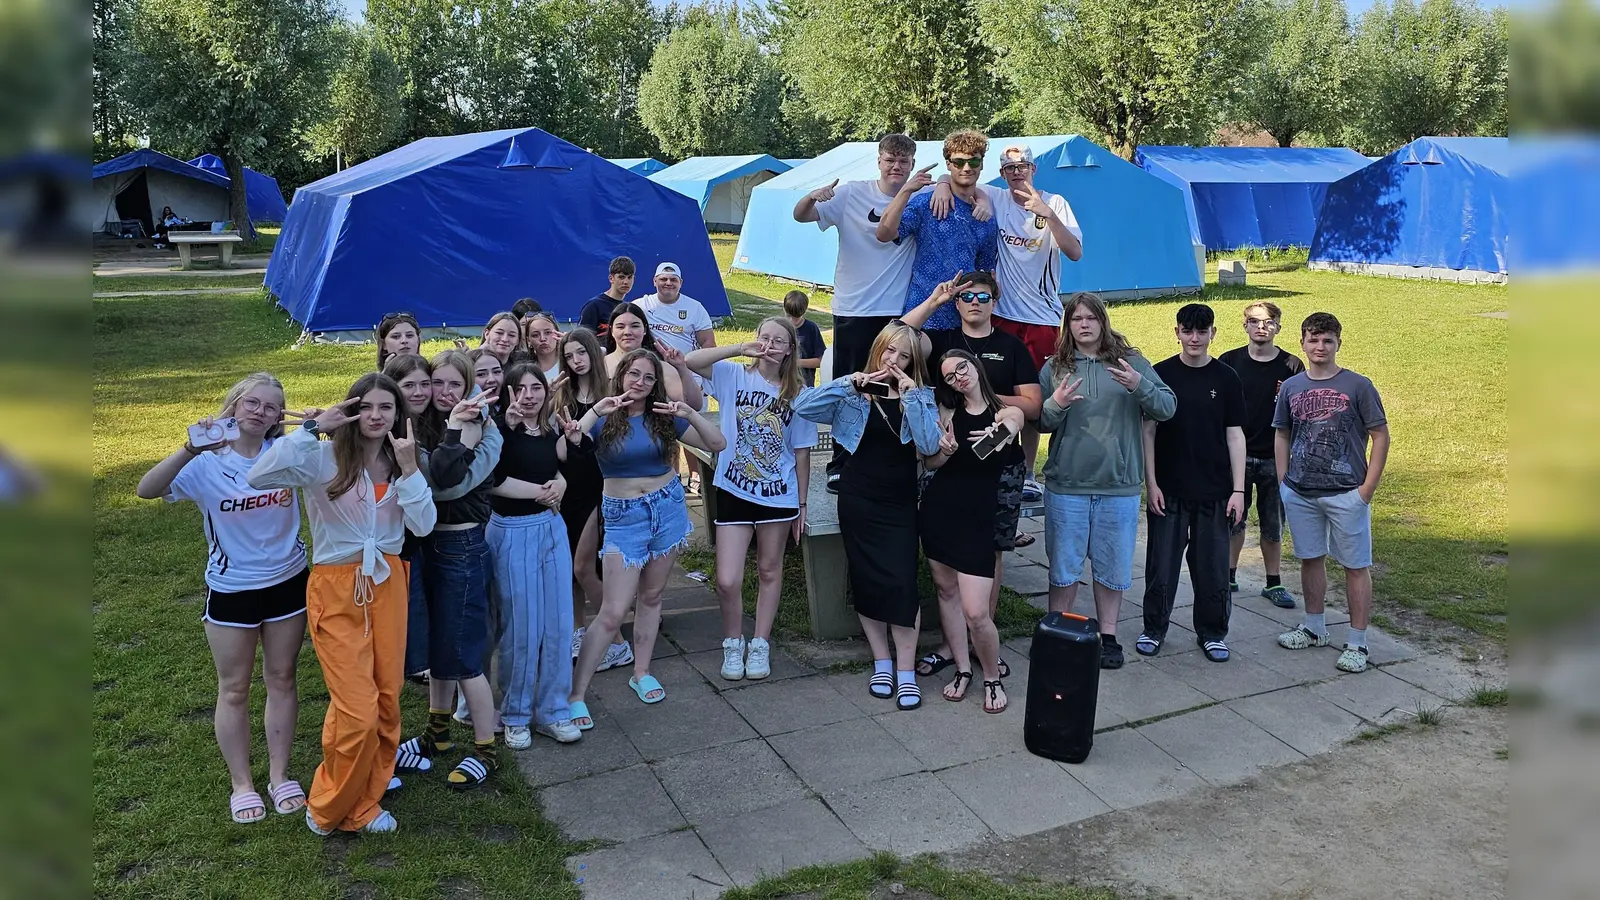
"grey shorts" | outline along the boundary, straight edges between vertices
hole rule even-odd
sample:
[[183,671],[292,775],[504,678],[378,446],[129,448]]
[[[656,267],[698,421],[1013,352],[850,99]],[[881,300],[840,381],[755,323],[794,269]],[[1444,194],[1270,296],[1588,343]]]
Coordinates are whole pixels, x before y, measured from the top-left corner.
[[1247,457],[1245,469],[1244,512],[1239,521],[1231,527],[1231,535],[1238,535],[1245,531],[1253,494],[1261,535],[1261,540],[1270,543],[1282,542],[1283,520],[1283,510],[1274,460]]
[[1371,508],[1355,490],[1327,497],[1304,497],[1286,485],[1282,485],[1280,494],[1294,543],[1294,557],[1305,560],[1330,556],[1338,563],[1348,569],[1362,569],[1372,566]]
[[995,524],[995,547],[997,551],[1014,550],[1022,502],[1023,485],[1028,473],[1027,461],[1025,457],[1002,470],[999,486]]

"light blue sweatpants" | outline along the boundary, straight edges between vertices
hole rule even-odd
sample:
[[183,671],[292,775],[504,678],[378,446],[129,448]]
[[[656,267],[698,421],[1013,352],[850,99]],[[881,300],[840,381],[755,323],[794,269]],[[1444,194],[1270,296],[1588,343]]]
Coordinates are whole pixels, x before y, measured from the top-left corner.
[[512,517],[492,516],[486,531],[494,569],[493,589],[503,630],[498,647],[498,673],[503,697],[501,718],[508,727],[546,724],[571,718],[568,701],[572,686],[571,636],[574,628],[572,605],[572,561],[565,524],[556,513],[548,511],[533,515]]

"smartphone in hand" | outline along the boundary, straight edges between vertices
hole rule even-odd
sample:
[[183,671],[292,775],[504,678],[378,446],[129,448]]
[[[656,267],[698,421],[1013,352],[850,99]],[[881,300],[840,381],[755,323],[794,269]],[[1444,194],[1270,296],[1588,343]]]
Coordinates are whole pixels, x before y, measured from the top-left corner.
[[885,383],[870,380],[861,383],[857,388],[858,392],[867,395],[887,398],[890,394],[890,386]]
[[197,423],[188,427],[189,443],[195,447],[203,447],[238,440],[240,436],[237,417],[225,417],[213,421],[209,427]]
[[1011,432],[1002,426],[979,439],[974,445],[974,453],[980,459],[985,459],[1002,446],[1012,437]]

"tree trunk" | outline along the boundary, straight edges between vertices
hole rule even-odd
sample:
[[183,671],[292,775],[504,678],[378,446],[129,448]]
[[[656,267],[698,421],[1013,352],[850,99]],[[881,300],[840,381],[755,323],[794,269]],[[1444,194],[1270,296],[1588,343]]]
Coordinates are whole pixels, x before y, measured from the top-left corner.
[[1280,148],[1287,148],[1292,147],[1293,141],[1297,133],[1293,131],[1286,131],[1285,133],[1272,135],[1277,142]]
[[244,168],[242,162],[235,153],[224,145],[220,150],[230,182],[230,200],[229,204],[230,216],[239,234],[246,243],[255,242],[256,233],[248,213]]

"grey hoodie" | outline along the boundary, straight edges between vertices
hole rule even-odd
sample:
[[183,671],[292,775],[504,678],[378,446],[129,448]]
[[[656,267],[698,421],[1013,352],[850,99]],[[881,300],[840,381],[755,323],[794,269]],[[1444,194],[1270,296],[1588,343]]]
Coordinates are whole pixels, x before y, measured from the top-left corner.
[[1138,495],[1144,478],[1142,418],[1164,421],[1174,416],[1176,397],[1143,356],[1135,352],[1126,360],[1143,378],[1135,391],[1129,392],[1113,379],[1103,362],[1075,351],[1075,370],[1069,377],[1083,379],[1077,393],[1084,398],[1063,409],[1051,396],[1059,379],[1054,374],[1054,359],[1047,361],[1039,377],[1045,398],[1039,424],[1040,431],[1052,433],[1044,473],[1048,490],[1060,494]]

